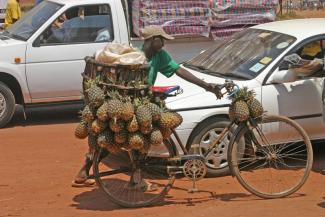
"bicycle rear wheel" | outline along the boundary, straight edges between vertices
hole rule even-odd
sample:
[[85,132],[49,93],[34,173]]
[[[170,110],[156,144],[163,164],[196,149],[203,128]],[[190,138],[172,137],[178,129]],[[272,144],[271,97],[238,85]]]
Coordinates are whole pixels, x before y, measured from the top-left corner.
[[[229,153],[230,165],[233,173],[242,186],[250,192],[262,198],[278,198],[287,196],[295,192],[300,189],[307,179],[311,170],[313,159],[313,153],[311,143],[305,131],[294,121],[286,117],[273,115],[264,115],[256,126],[248,128],[247,125],[238,128],[236,136],[232,139]],[[245,140],[245,148],[243,152],[238,142],[243,136]]]
[[162,145],[161,151],[164,152],[164,158],[151,158],[143,155],[135,151],[127,152],[125,151],[117,154],[113,154],[103,149],[99,149],[94,156],[93,172],[96,181],[99,186],[112,201],[123,207],[136,207],[147,206],[157,202],[162,199],[168,192],[172,186],[175,179],[175,175],[167,173],[167,159],[175,155],[170,146],[169,142],[165,141]]

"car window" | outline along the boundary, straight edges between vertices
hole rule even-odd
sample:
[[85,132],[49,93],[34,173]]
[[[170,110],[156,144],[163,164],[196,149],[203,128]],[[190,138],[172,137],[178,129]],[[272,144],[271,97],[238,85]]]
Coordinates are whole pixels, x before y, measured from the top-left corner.
[[59,16],[47,29],[40,37],[41,45],[62,44],[87,43],[106,42],[113,41],[114,38],[111,11],[109,5],[91,5],[75,7],[69,9]]
[[29,39],[46,21],[58,11],[58,10],[63,6],[56,3],[48,1],[43,1],[43,2],[39,4],[25,14],[23,18],[14,23],[11,27],[6,30],[4,34],[6,34],[10,37],[20,39],[25,41]]
[[217,41],[214,46],[185,63],[185,66],[194,68],[204,73],[219,76],[232,77],[236,77],[244,79],[253,79],[258,75],[296,40],[294,37],[281,33],[258,29],[249,28],[237,34],[236,34],[227,41],[219,42]]

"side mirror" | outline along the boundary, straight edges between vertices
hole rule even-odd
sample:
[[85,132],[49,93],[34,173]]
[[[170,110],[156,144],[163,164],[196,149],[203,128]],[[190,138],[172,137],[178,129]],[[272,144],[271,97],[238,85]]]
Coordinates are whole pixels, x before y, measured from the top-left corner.
[[41,43],[40,37],[38,37],[33,43],[33,47],[40,47]]
[[279,70],[281,71],[282,70],[288,70],[290,67],[290,63],[286,61],[282,61],[279,66]]

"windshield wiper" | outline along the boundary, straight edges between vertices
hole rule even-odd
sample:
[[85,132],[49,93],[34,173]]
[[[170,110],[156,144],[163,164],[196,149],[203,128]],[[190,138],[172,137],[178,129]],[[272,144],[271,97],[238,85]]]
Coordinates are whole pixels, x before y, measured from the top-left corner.
[[26,38],[19,35],[14,34],[10,34],[10,35],[12,38],[24,41],[26,41]]
[[26,41],[26,38],[22,37],[22,36],[10,33],[8,30],[5,30],[2,34],[8,37],[19,40]]

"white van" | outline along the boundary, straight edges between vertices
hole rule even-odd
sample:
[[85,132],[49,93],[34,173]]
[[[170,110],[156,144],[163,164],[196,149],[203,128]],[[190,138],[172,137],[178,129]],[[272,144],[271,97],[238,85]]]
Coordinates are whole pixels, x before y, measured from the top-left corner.
[[0,28],[3,27],[5,21],[5,17],[7,2],[7,0],[0,0]]

